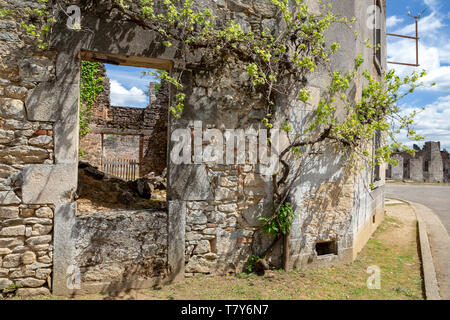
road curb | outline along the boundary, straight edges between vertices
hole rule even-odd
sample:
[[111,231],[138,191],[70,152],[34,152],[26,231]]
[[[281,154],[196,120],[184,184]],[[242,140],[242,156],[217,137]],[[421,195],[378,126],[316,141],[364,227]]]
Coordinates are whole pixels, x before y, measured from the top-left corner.
[[409,201],[397,199],[406,203],[412,208],[416,215],[418,227],[419,234],[420,250],[424,279],[424,284],[425,290],[426,300],[441,300],[437,278],[436,271],[431,251],[430,242],[428,237],[426,224],[422,215],[420,211],[414,203]]

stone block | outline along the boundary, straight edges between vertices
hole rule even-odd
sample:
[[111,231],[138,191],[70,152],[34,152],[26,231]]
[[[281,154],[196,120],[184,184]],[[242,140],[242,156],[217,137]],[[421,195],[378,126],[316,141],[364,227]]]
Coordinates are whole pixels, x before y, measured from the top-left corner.
[[57,122],[54,127],[54,139],[55,161],[58,164],[72,164],[78,162],[78,146],[79,130],[77,122]]
[[51,60],[47,58],[30,58],[28,59],[24,59],[19,62],[19,75],[22,80],[29,81],[46,81],[52,78],[54,72],[54,68],[53,64]]
[[3,258],[3,262],[2,264],[3,268],[15,268],[21,265],[21,254],[11,254],[9,255],[8,255]]
[[[73,292],[68,288],[67,283],[69,274],[67,273],[69,266],[77,265],[74,257],[75,243],[73,236],[73,231],[76,221],[75,215],[76,211],[76,203],[67,203],[69,204],[57,205],[55,209],[54,222],[54,239],[53,272],[53,282],[52,286],[54,295],[67,295]],[[37,262],[34,269],[47,268],[51,266]]]
[[28,297],[46,295],[50,295],[50,292],[48,288],[43,287],[41,288],[19,288],[17,291],[17,296],[22,297]]
[[206,224],[207,222],[207,218],[205,214],[203,212],[199,211],[194,211],[187,214],[187,223],[190,224]]
[[35,253],[31,251],[28,251],[22,254],[22,262],[25,266],[26,265],[32,264],[36,262],[36,257]]
[[0,290],[6,289],[11,285],[14,283],[10,280],[5,278],[1,278],[0,281]]
[[199,256],[194,256],[189,259],[189,261],[186,266],[186,272],[197,273],[214,273],[214,272],[216,265],[215,261],[207,260]]
[[76,123],[78,115],[79,85],[62,81],[53,81],[49,82],[42,82],[34,89],[30,91],[26,100],[25,104],[28,120],[33,121],[59,122],[66,123]]
[[49,243],[52,239],[51,235],[46,235],[42,236],[37,236],[31,237],[26,240],[26,244],[31,246],[32,247],[33,247],[37,245]]
[[0,230],[0,236],[24,236],[25,234],[25,227],[24,225],[21,225],[17,226],[5,227]]
[[1,150],[0,151],[0,161],[10,164],[15,165],[13,164],[40,163],[49,158],[49,154],[47,150],[40,148],[32,146],[24,145],[17,145],[15,146],[7,147]]
[[32,278],[24,278],[26,279],[21,279],[16,282],[23,287],[30,288],[36,288],[42,286],[45,282],[45,280],[43,280]]
[[10,97],[13,98],[21,100],[25,98],[27,94],[28,89],[18,86],[11,85],[5,88],[5,94]]
[[[4,278],[8,277],[9,271],[9,269],[1,268],[0,269],[0,278]],[[0,267],[1,265],[2,260],[1,262],[1,256],[0,259]]]
[[30,277],[34,277],[35,275],[35,271],[33,270],[29,270],[21,268],[20,267],[19,269],[12,271],[9,276],[12,279],[23,278]]
[[252,206],[249,207],[244,210],[242,216],[247,224],[251,227],[259,227],[263,224],[262,223],[259,219],[262,217],[266,216],[270,216],[272,208],[272,204],[271,201],[265,200],[261,200],[261,201]]
[[19,42],[20,40],[20,39],[17,34],[11,32],[5,31],[0,31],[0,40],[2,40],[8,42]]
[[171,165],[169,172],[170,198],[180,200],[194,201],[209,200],[213,198],[210,182],[204,165]]
[[53,210],[49,207],[41,207],[35,211],[35,215],[39,218],[53,218]]
[[0,98],[0,117],[4,119],[5,119],[25,120],[25,111],[24,104],[21,100],[9,98]]
[[210,246],[210,242],[207,240],[200,240],[194,250],[194,254],[202,254],[210,252],[211,248]]
[[17,238],[13,238],[9,237],[11,238],[0,238],[0,247],[4,247],[13,248],[18,246],[22,246],[24,244],[23,240]]
[[0,207],[0,219],[13,219],[18,218],[19,212],[19,208],[15,207]]
[[7,255],[11,253],[12,251],[10,249],[6,248],[0,248],[0,256],[5,255]]
[[29,139],[28,142],[31,145],[41,147],[45,147],[49,145],[52,141],[52,139],[50,136],[44,135],[39,135],[39,136]]
[[36,278],[41,279],[45,279],[43,280],[47,279],[48,275],[49,277],[51,273],[51,269],[38,269],[35,274]]
[[28,165],[23,171],[23,184],[22,188],[23,202],[26,204],[45,204],[61,202],[61,203],[70,202],[77,187],[77,165],[68,165],[59,164],[55,165]]
[[0,164],[0,178],[7,178],[10,176],[19,172],[19,170],[18,170],[13,167],[9,165],[4,164]]
[[185,239],[186,217],[186,202],[182,201],[175,201],[173,200],[168,202],[168,265],[169,277],[173,280],[183,279],[185,271]]
[[0,194],[0,204],[8,205],[13,204],[18,204],[21,202],[20,200],[14,192],[14,191],[10,190],[12,191],[1,191]]
[[14,139],[15,135],[14,136],[14,131],[8,131],[0,129],[0,144],[8,144]]

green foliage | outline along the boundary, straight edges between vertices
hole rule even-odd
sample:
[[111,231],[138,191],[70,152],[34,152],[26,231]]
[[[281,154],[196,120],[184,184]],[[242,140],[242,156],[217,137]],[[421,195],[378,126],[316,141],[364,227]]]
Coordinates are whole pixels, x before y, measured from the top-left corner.
[[249,274],[255,271],[255,267],[258,261],[262,259],[259,256],[255,255],[251,255],[248,259],[245,269],[245,272]]
[[51,31],[51,27],[57,20],[50,14],[48,0],[38,0],[41,6],[36,8],[32,8],[26,7],[25,12],[30,16],[30,20],[34,23],[28,23],[22,20],[20,23],[21,26],[29,36],[33,37],[37,42],[37,47],[42,50],[48,49],[50,43],[47,41],[45,41],[47,34]]
[[80,129],[79,133],[81,137],[85,135],[89,132],[89,125],[91,121],[92,113],[92,109],[93,105],[99,94],[103,91],[104,87],[102,84],[105,79],[97,75],[100,71],[99,63],[96,62],[82,61],[81,70],[80,100],[80,111],[79,115],[80,119]]
[[[209,71],[219,71],[225,64],[232,65],[249,75],[248,85],[241,88],[251,95],[256,91],[262,93],[267,105],[267,114],[261,123],[268,129],[274,128],[278,112],[287,105],[274,104],[275,96],[290,96],[294,87],[299,101],[306,103],[311,100],[311,93],[308,89],[307,76],[318,69],[328,70],[331,56],[342,47],[338,42],[326,42],[325,34],[331,25],[340,24],[352,29],[355,18],[342,17],[332,12],[331,4],[320,4],[320,13],[312,13],[304,0],[266,0],[277,7],[279,17],[283,22],[283,27],[276,30],[245,31],[236,21],[217,21],[210,9],[195,9],[193,0],[112,0],[112,8],[131,20],[138,22],[140,26],[158,33],[166,47],[178,46],[177,60],[187,65],[191,63],[192,54],[201,57],[197,67]],[[330,80],[327,91],[323,90],[312,119],[304,132],[292,132],[294,127],[285,120],[282,129],[294,138],[283,154],[291,153],[297,157],[318,154],[325,142],[336,145],[336,149],[343,150],[348,154],[348,162],[353,164],[363,160],[373,166],[384,161],[392,163],[391,155],[393,149],[412,151],[396,139],[399,133],[406,130],[408,137],[414,141],[422,139],[413,128],[416,112],[403,113],[398,106],[399,99],[414,92],[421,84],[419,80],[426,72],[416,73],[402,79],[392,71],[388,71],[380,78],[374,78],[367,70],[363,70],[364,58],[360,56],[355,58],[355,67],[346,71],[329,70]],[[260,218],[265,222],[264,228],[267,233],[277,236],[288,233],[294,215],[290,204],[283,202],[290,189],[286,181],[291,169],[286,161],[281,161],[284,169],[277,176],[275,202],[284,204],[269,218]],[[85,133],[90,120],[90,109],[100,88],[95,76],[95,68],[91,65],[82,78],[82,97],[86,109],[82,111],[81,134]],[[175,100],[169,109],[175,118],[180,118],[184,108],[186,93],[181,81],[182,71],[172,75],[164,71],[159,74],[161,81],[169,82],[175,91]],[[42,8],[30,10],[29,14],[42,20],[41,25],[22,23],[26,31],[37,38],[40,45],[45,46],[43,38],[50,29],[52,18],[47,5],[43,4]],[[381,132],[384,140],[389,139],[391,143],[383,143],[376,150],[372,151],[375,132]],[[357,31],[353,30],[356,39],[368,47],[374,47],[368,39],[361,39]],[[346,112],[337,119],[335,111],[343,106]],[[352,89],[362,93],[361,99],[354,95]]]
[[4,294],[10,295],[14,295],[17,290],[23,287],[23,286],[19,284],[14,282],[15,283],[11,283],[8,287],[3,289],[2,292]]
[[293,219],[295,218],[295,213],[291,206],[290,202],[284,202],[280,207],[275,215],[271,217],[260,217],[259,220],[264,222],[263,227],[263,231],[267,234],[277,237],[288,234],[290,231]]
[[12,11],[8,9],[2,9],[4,8],[0,9],[0,17],[4,18],[3,17],[13,14],[12,13]]

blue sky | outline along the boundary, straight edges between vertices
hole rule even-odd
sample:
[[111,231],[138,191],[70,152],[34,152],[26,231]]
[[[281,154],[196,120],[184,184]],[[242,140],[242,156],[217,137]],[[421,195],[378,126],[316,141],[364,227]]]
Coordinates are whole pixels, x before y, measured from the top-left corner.
[[[418,115],[416,128],[418,133],[425,136],[426,140],[441,141],[443,148],[450,150],[450,0],[387,0],[387,32],[408,35],[415,35],[414,20],[406,15],[409,10],[414,15],[427,9],[420,21],[419,26],[420,46],[419,44],[420,68],[389,65],[390,68],[394,68],[402,75],[406,75],[415,70],[425,69],[428,73],[424,81],[429,85],[436,81],[437,87],[425,87],[400,102],[402,108],[409,111],[425,106],[426,110]],[[118,105],[138,107],[146,107],[148,99],[145,93],[150,81],[158,81],[149,76],[142,77],[141,72],[148,69],[142,68],[129,67],[110,65],[106,65],[108,76],[111,82],[111,100],[113,105]],[[388,37],[388,60],[415,63],[415,41]],[[409,141],[404,137],[400,137],[403,142]]]
[[147,74],[146,76],[142,76],[142,71],[148,71],[148,68],[143,68],[105,64],[107,75],[110,80],[111,88],[110,92],[111,104],[115,106],[125,106],[141,108],[145,108],[148,104],[148,97],[146,94],[150,82],[159,82],[159,80]]
[[[450,0],[387,0],[387,32],[415,36],[414,20],[406,15],[409,10],[414,15],[426,10],[419,23],[419,62],[421,66],[417,68],[401,66],[389,65],[390,68],[394,68],[400,75],[406,75],[415,70],[425,69],[428,74],[423,80],[427,85],[400,102],[401,107],[405,110],[409,111],[426,107],[416,118],[418,133],[425,136],[426,140],[441,141],[442,148],[450,149]],[[388,60],[415,63],[415,41],[388,37]],[[429,86],[434,82],[438,84],[433,87]],[[403,142],[407,141],[403,136]]]

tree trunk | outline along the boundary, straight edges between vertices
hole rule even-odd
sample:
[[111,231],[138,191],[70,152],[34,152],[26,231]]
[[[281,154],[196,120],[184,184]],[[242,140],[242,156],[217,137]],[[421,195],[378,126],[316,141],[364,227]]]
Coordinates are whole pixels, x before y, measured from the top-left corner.
[[287,233],[287,234],[283,236],[284,240],[283,247],[283,267],[286,272],[287,272],[291,271],[290,260],[290,242],[289,240],[290,236],[290,232]]

